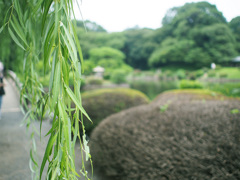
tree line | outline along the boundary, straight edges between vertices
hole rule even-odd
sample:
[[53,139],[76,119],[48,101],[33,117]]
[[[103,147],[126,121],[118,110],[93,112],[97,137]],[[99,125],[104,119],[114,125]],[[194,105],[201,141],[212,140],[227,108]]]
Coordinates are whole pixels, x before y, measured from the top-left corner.
[[[129,71],[130,68],[145,70],[153,69],[168,65],[173,65],[190,66],[196,68],[207,66],[212,62],[223,65],[228,63],[234,57],[240,54],[240,16],[234,18],[228,23],[225,17],[214,5],[207,2],[198,2],[196,3],[187,3],[183,6],[170,8],[162,20],[162,27],[154,30],[145,28],[141,29],[136,27],[128,29],[122,32],[108,33],[102,26],[90,21],[77,21],[77,34],[80,41],[84,59],[86,60],[85,65],[85,70],[86,74],[90,73],[93,67],[100,65],[106,68],[109,73],[114,69],[119,67]],[[19,67],[14,65],[19,63],[23,57],[22,52],[13,42],[8,34],[3,32],[1,35],[0,50],[0,59],[4,61],[10,69],[19,71]],[[1,18],[6,12],[6,8],[0,6],[0,10]],[[1,25],[4,19],[0,18]],[[6,1],[5,4],[11,4]]]

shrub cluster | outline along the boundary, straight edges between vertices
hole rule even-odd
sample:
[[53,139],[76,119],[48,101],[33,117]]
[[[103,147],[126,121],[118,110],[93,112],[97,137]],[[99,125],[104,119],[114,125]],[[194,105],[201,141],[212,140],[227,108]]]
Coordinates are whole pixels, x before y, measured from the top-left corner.
[[118,88],[114,89],[101,89],[89,91],[82,94],[82,100],[83,106],[86,111],[92,120],[93,124],[86,120],[85,125],[86,131],[89,135],[92,130],[92,129],[96,127],[101,120],[110,115],[131,107],[140,105],[145,104],[147,104],[149,101],[146,95],[145,95],[139,91],[131,89],[123,88]]
[[180,89],[202,89],[203,87],[203,85],[199,82],[195,80],[181,80],[179,84]]
[[158,97],[150,104],[132,108],[113,115],[105,119],[93,132],[90,139],[90,144],[91,152],[95,169],[100,174],[103,179],[120,180],[156,180],[169,179],[173,180],[182,179],[219,179],[224,180],[233,179],[240,179],[240,119],[239,115],[240,105],[240,101],[236,99],[227,98],[208,91],[200,90],[191,91],[189,90],[177,91],[164,93]]

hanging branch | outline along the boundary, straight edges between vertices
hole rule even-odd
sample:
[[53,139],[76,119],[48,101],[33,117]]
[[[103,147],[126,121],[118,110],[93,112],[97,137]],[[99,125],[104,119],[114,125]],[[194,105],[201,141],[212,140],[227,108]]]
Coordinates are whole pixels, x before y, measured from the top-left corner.
[[[21,93],[21,102],[24,106],[25,111],[25,122],[28,128],[37,117],[43,117],[47,108],[54,114],[52,126],[46,136],[50,136],[40,168],[40,172],[38,173],[39,167],[37,162],[34,135],[37,131],[34,127],[33,132],[31,136],[33,141],[33,147],[30,152],[31,162],[30,167],[35,175],[35,179],[41,179],[43,174],[43,170],[48,160],[47,179],[77,179],[78,174],[75,169],[75,154],[74,149],[77,138],[80,139],[80,143],[82,158],[86,157],[86,161],[90,158],[89,149],[84,134],[81,141],[80,137],[79,124],[82,124],[83,134],[85,133],[82,116],[84,115],[91,121],[82,106],[80,90],[81,80],[81,75],[83,60],[79,41],[78,40],[74,24],[72,23],[71,14],[73,11],[73,4],[72,0],[25,0],[20,2],[17,0],[13,0],[12,5],[9,9],[5,19],[4,24],[0,31],[5,27],[7,27],[10,35],[17,45],[25,51],[25,58],[23,63],[24,73],[24,84]],[[35,70],[35,66],[39,59],[43,59],[44,63],[44,71],[51,67],[51,76],[49,84],[49,89],[48,94],[44,92],[42,86],[38,80],[38,75]],[[73,71],[74,85],[73,91],[69,86],[69,73]],[[80,172],[86,179],[88,179],[83,160],[82,169]],[[75,103],[75,108],[71,109],[71,102]]]

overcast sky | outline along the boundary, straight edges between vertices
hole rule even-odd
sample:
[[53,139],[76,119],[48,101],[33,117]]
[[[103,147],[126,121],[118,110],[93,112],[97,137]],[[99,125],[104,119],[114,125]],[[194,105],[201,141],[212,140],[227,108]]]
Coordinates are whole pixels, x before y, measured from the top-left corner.
[[[141,28],[146,27],[155,29],[161,27],[161,22],[168,9],[174,7],[181,6],[188,2],[199,2],[199,0],[81,0],[83,1],[78,0],[80,3],[80,7],[84,20],[89,20],[95,22],[100,25],[104,28],[109,32],[119,32],[131,27],[138,26]],[[240,15],[240,0],[208,0],[209,3],[216,5],[217,9],[222,12],[225,18],[229,21],[233,18]],[[80,13],[77,13],[77,19],[81,19]],[[74,12],[79,12],[76,8]]]

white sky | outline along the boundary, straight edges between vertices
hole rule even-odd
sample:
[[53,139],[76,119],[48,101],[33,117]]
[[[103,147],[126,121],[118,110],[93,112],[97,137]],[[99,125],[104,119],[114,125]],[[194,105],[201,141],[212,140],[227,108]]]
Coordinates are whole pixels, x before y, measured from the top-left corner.
[[[187,2],[199,2],[199,0],[137,0],[78,0],[80,7],[84,20],[89,20],[95,22],[100,25],[104,28],[109,32],[118,32],[133,27],[137,25],[141,28],[146,27],[155,29],[161,27],[161,22],[168,9],[175,7],[184,5]],[[225,18],[229,21],[233,18],[240,15],[240,0],[206,0],[210,3],[216,5],[217,9],[222,12]],[[82,19],[80,15],[79,11],[76,7],[75,12],[78,19]]]

